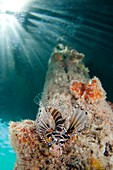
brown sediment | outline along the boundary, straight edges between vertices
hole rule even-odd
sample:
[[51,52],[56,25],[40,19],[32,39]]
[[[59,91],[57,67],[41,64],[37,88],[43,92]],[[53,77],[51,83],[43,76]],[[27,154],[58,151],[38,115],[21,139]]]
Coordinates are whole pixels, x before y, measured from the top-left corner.
[[[38,132],[37,125],[36,121],[29,120],[25,120],[21,122],[10,122],[10,135],[11,143],[16,153],[17,157],[15,168],[15,170],[60,170],[58,169],[65,170],[113,170],[113,109],[109,106],[113,106],[106,101],[106,95],[104,90],[99,79],[95,77],[92,79],[89,78],[88,69],[84,65],[82,61],[84,55],[66,46],[60,44],[55,48],[49,61],[48,69],[43,94],[41,99],[45,106],[49,106],[54,107],[59,110],[62,114],[62,118],[70,122],[69,116],[73,109],[74,108],[78,107],[87,112],[88,119],[84,127],[77,132],[70,133],[70,138],[65,144],[62,151],[62,154],[58,156],[52,154],[45,140],[41,140],[40,134]],[[43,108],[40,104],[40,112],[43,112]]]

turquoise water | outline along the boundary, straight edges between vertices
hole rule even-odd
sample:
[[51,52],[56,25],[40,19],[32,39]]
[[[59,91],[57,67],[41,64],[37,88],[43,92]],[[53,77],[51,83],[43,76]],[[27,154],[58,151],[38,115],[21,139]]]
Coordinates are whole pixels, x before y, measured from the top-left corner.
[[[68,45],[86,55],[84,61],[87,67],[89,67],[90,75],[99,77],[107,94],[108,100],[113,102],[113,82],[112,84],[113,76],[113,1],[107,0],[67,0],[31,0],[31,5],[19,12],[12,12],[7,10],[5,14],[0,8],[0,170],[13,170],[16,157],[14,152],[10,145],[9,139],[8,122],[11,121],[19,121],[22,119],[31,119],[35,120],[38,106],[34,102],[34,97],[42,91],[49,58],[55,45],[60,42]],[[0,2],[4,0],[0,0]]]
[[16,157],[14,152],[11,146],[10,147],[9,136],[8,138],[9,134],[8,127],[8,123],[4,122],[0,119],[0,170],[12,170],[14,166],[14,164]]

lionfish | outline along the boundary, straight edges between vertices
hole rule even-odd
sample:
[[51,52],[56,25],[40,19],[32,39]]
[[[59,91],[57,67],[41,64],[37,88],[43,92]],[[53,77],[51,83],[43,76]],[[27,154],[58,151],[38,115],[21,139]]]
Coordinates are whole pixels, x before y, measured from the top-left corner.
[[56,108],[47,106],[46,108],[42,105],[36,120],[37,131],[42,141],[47,144],[50,149],[49,149],[52,154],[58,156],[62,155],[62,151],[65,146],[65,143],[70,139],[70,135],[74,133],[76,133],[82,129],[83,129],[84,125],[86,122],[87,118],[87,114],[85,111],[78,107],[73,109],[73,110],[67,118],[63,118],[63,114],[57,109]]

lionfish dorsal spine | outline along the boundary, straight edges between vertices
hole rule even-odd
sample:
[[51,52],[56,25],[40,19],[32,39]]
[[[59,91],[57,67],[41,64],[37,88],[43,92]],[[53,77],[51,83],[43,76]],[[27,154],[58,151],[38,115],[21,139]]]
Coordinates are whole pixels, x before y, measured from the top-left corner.
[[62,128],[64,124],[65,120],[66,119],[63,119],[61,112],[60,113],[57,109],[53,109],[51,113],[52,117],[53,116],[55,123],[55,128],[60,131],[61,131]]

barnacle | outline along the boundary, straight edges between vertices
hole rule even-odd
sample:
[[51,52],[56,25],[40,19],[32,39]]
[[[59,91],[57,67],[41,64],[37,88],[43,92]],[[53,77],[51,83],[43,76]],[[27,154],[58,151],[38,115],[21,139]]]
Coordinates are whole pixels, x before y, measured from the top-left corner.
[[52,56],[52,58],[51,58],[53,62],[54,62],[58,61],[56,62],[61,61],[63,60],[63,58],[62,54],[58,53],[54,53]]
[[69,55],[69,60],[73,62],[73,63],[77,63],[78,62],[84,58],[84,54],[80,53],[79,53],[75,50],[71,50],[70,57]]
[[68,60],[72,62],[73,63],[78,63],[79,62],[84,58],[84,54],[82,53],[77,52],[79,51],[74,50],[69,47],[65,46],[62,45],[64,44],[58,44],[54,50],[54,52],[51,57],[49,61],[49,63],[52,62],[56,62]]
[[92,79],[87,83],[78,82],[74,81],[71,82],[70,89],[71,93],[73,94],[75,98],[80,98],[84,99],[90,103],[92,103],[97,102],[106,98],[105,93],[105,91],[104,91],[98,78],[95,77]]

